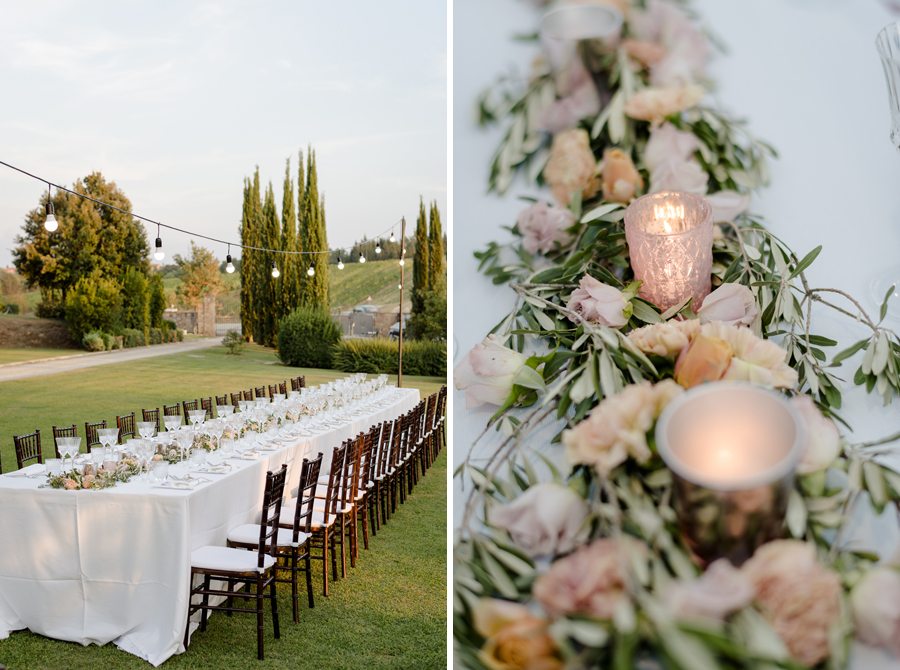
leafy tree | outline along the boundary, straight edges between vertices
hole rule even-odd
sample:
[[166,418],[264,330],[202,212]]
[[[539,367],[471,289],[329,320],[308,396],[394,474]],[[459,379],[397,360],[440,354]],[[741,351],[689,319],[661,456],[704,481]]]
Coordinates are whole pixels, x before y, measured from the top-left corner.
[[73,340],[81,343],[86,333],[94,331],[111,333],[121,329],[121,313],[122,307],[121,284],[103,276],[99,271],[95,271],[92,275],[81,277],[67,296],[65,310],[66,317]]
[[150,326],[154,328],[163,328],[163,316],[166,305],[166,300],[162,275],[158,273],[151,276],[149,284],[149,312]]
[[186,307],[195,307],[207,294],[217,294],[222,288],[218,260],[212,252],[206,248],[198,246],[191,240],[191,257],[183,258],[177,254],[172,258],[182,269],[183,284],[176,291],[180,303]]
[[[29,286],[39,288],[45,301],[65,303],[68,293],[81,278],[96,274],[120,283],[127,269],[133,267],[146,275],[149,271],[149,247],[144,226],[131,216],[69,193],[57,191],[51,199],[60,225],[57,231],[49,234],[44,228],[47,195],[42,195],[39,206],[26,214],[22,234],[14,238],[17,246],[13,251],[14,266]],[[114,182],[107,182],[100,172],[94,172],[73,185],[74,191],[127,211],[131,210],[131,203]]]
[[408,324],[410,331],[414,333],[417,340],[437,340],[446,341],[447,335],[447,312],[446,281],[442,275],[436,284],[424,293],[423,307],[420,312],[411,314]]
[[130,268],[126,271],[122,284],[122,324],[125,328],[129,328],[146,331],[150,328],[150,318],[148,288],[149,283],[145,275],[135,268]]

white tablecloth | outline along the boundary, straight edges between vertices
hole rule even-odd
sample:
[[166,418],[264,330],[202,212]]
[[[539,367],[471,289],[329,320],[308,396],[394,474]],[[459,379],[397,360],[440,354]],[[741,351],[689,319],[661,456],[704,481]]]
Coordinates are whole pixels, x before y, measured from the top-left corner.
[[104,491],[67,491],[36,488],[44,480],[0,476],[0,640],[12,631],[26,628],[41,635],[84,644],[113,642],[120,648],[158,665],[174,654],[181,652],[188,601],[191,551],[203,545],[225,545],[228,530],[253,520],[262,500],[266,472],[288,464],[287,491],[298,485],[302,458],[323,452],[323,468],[329,464],[333,447],[380,422],[390,420],[412,409],[419,400],[418,389],[400,389],[390,405],[323,434],[300,438],[253,461],[227,460],[235,469],[227,475],[206,475],[212,482],[189,491],[166,491],[136,480]]
[[[772,184],[753,200],[752,212],[763,215],[769,227],[802,255],[821,243],[825,249],[807,273],[813,285],[843,289],[863,302],[870,314],[878,314],[869,296],[869,283],[875,272],[900,264],[900,159],[890,142],[887,91],[873,40],[881,27],[896,19],[879,0],[699,0],[693,3],[704,24],[728,45],[730,54],[716,58],[710,72],[720,86],[714,98],[733,115],[749,120],[749,130],[778,149],[781,159],[771,162]],[[473,252],[484,248],[489,241],[507,242],[509,234],[499,226],[514,224],[518,212],[526,206],[516,195],[540,195],[538,188],[518,180],[504,198],[486,194],[488,170],[502,133],[497,127],[485,131],[475,126],[475,97],[501,75],[514,71],[526,77],[538,47],[532,42],[511,41],[512,35],[535,33],[539,10],[525,0],[458,0],[454,3],[453,136],[453,250],[454,366],[512,307],[513,293],[478,274]],[[900,429],[900,400],[883,409],[880,400],[853,386],[852,377],[862,356],[856,356],[837,371],[846,381],[842,416],[854,427],[853,441],[882,437]],[[464,459],[496,407],[466,412],[463,392],[453,392],[453,453],[456,466]],[[889,556],[898,540],[896,517],[891,513],[880,520],[862,519],[857,527],[859,541]],[[814,312],[813,332],[835,338],[845,347],[865,335],[865,329],[843,317],[833,318],[821,308]],[[853,668],[900,668],[900,663],[875,651],[855,647]],[[548,443],[559,427],[548,426],[529,439],[529,446],[561,461],[561,448]],[[500,441],[492,430],[474,451],[478,455],[490,454]],[[454,482],[454,523],[460,524],[465,496]]]

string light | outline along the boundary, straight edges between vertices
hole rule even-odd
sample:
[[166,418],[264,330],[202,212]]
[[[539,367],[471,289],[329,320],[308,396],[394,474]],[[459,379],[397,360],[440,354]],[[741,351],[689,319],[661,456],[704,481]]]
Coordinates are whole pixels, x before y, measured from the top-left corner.
[[307,271],[308,276],[312,277],[313,276],[315,275],[315,270],[313,265],[311,264],[308,270]]
[[160,235],[160,226],[158,223],[158,236],[155,241],[155,247],[154,258],[157,260],[163,260],[165,254],[163,250],[163,246],[162,241]]
[[344,269],[344,265],[340,256],[338,256],[338,261],[337,266],[339,270],[340,270]]
[[376,254],[380,254],[382,251],[380,244],[376,244],[375,252]]
[[392,228],[392,230],[390,240],[391,243],[395,242],[395,238],[394,233]]
[[406,265],[405,264],[405,261],[402,257],[399,261],[399,265],[402,266]]
[[230,274],[234,273],[235,270],[230,253],[230,245],[228,245],[228,253],[226,257],[226,272]]
[[55,216],[54,207],[50,198],[51,196],[51,188],[48,182],[48,201],[46,205],[46,217],[44,225],[45,229],[49,232],[55,232],[58,228],[58,222]]
[[362,252],[360,252],[359,258],[359,262],[361,263],[365,263],[366,261],[366,259]]
[[272,273],[271,273],[273,278],[278,278],[280,275],[277,265],[275,261],[272,261]]

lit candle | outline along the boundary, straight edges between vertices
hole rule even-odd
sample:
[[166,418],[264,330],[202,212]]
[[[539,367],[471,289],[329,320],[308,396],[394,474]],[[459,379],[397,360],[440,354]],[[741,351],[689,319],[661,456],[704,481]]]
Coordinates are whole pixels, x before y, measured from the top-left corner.
[[642,281],[639,295],[664,310],[678,304],[688,298],[703,299],[711,290],[711,278],[713,230],[712,208],[705,199],[695,194],[680,192],[662,192],[646,195],[637,199],[628,208],[625,215],[625,231],[635,278]]
[[675,507],[685,540],[702,563],[724,556],[737,565],[747,559],[760,544],[782,536],[788,496],[792,485],[794,471],[806,444],[805,424],[783,395],[745,383],[719,382],[698,386],[684,393],[666,407],[656,427],[656,443],[660,455],[673,474]]

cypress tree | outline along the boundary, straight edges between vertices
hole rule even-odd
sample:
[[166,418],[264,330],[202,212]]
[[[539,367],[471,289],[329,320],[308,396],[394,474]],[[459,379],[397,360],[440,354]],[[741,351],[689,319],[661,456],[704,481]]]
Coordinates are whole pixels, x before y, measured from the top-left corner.
[[[304,251],[315,252],[327,249],[327,237],[325,233],[325,223],[318,192],[315,154],[310,147],[307,153],[307,162],[306,185],[303,202],[303,219],[301,223],[300,241]],[[304,265],[314,266],[315,274],[311,278],[304,272],[300,298],[301,304],[310,307],[328,307],[328,255],[318,253],[306,255]]]
[[[242,331],[246,339],[257,335],[257,318],[256,307],[258,303],[258,289],[259,285],[257,266],[259,261],[257,252],[245,248],[241,253],[241,315]],[[242,245],[258,247],[260,210],[259,191],[259,174],[257,166],[253,179],[245,178],[244,185],[244,198],[241,225],[239,231]]]
[[428,238],[429,250],[429,290],[434,290],[444,285],[443,277],[444,275],[444,259],[443,236],[439,210],[435,200],[431,206]]
[[[279,301],[278,322],[299,304],[299,283],[302,261],[299,255],[291,253],[282,256],[283,263]],[[296,218],[293,195],[293,183],[290,177],[290,158],[287,161],[283,192],[281,236],[281,249],[286,252],[298,251]]]
[[[259,300],[256,307],[259,318],[258,330],[260,335],[257,341],[265,346],[274,347],[276,342],[278,303],[278,280],[272,276],[272,262],[274,261],[281,272],[284,259],[278,254],[260,252],[262,262],[259,269],[260,285]],[[261,233],[259,247],[267,249],[278,249],[281,243],[278,218],[271,180],[266,191],[262,212],[260,229]]]
[[428,228],[428,223],[423,200],[420,196],[420,209],[416,227],[413,275],[412,306],[412,314],[417,315],[424,311],[425,297],[430,285],[429,276],[430,265],[429,261]]

